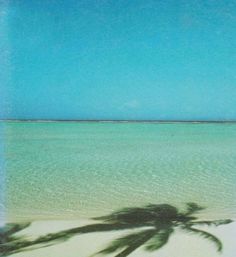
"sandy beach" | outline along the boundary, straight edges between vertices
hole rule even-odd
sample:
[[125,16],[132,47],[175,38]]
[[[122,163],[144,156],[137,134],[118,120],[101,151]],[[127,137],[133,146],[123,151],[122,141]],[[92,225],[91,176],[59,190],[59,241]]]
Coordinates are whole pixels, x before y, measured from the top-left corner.
[[[198,236],[177,231],[173,235],[166,246],[157,251],[151,252],[146,252],[142,247],[131,254],[130,257],[142,257],[146,256],[151,257],[157,256],[164,257],[211,257],[215,257],[219,256],[226,257],[235,257],[236,222],[233,223],[216,227],[200,227],[203,229],[216,235],[223,243],[223,249],[222,253],[217,252],[215,247],[212,242],[208,241],[208,240]],[[123,231],[121,232],[93,233],[76,236],[65,242],[48,247],[31,251],[27,251],[10,256],[12,257],[85,257],[89,257],[105,247],[111,240],[128,233],[128,231]],[[31,239],[41,235],[87,224],[92,222],[88,220],[72,220],[70,221],[41,221],[33,222],[31,226],[18,234],[24,235]],[[110,254],[106,256],[116,256]],[[102,256],[97,254],[96,256]]]

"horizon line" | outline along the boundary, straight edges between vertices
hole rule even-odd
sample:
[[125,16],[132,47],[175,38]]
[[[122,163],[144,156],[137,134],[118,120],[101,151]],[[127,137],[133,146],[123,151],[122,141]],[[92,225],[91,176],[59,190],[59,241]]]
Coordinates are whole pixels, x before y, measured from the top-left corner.
[[120,123],[124,122],[137,123],[163,123],[236,123],[236,120],[171,120],[173,119],[167,120],[161,120],[147,119],[149,120],[141,119],[0,119],[0,122],[48,122],[92,122],[90,123],[97,122],[115,122]]

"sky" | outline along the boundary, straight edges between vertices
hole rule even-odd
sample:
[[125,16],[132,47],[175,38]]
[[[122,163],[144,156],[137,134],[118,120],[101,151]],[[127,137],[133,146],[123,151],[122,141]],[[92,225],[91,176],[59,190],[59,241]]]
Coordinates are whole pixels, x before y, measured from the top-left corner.
[[139,119],[170,120],[236,120],[236,1],[202,0],[165,0],[46,0],[42,1],[32,0],[1,0],[0,17],[0,96],[0,119]]

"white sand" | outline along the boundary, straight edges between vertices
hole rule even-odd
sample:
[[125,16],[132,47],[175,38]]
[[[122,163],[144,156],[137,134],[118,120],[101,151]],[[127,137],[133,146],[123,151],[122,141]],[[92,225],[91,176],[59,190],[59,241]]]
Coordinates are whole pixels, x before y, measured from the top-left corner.
[[[173,234],[167,245],[161,249],[152,253],[144,251],[142,248],[137,250],[129,256],[134,257],[212,257],[220,256],[225,257],[236,257],[236,246],[235,242],[236,234],[236,222],[230,224],[217,227],[202,227],[202,229],[211,232],[218,237],[219,237],[222,242],[224,247],[222,253],[218,253],[213,243],[196,235],[183,233],[179,231]],[[11,256],[18,257],[88,257],[102,249],[113,239],[127,233],[123,231],[121,232],[93,233],[76,236],[63,243],[48,247],[16,254]],[[58,231],[69,228],[80,226],[92,222],[90,221],[77,220],[75,221],[41,221],[35,222],[28,228],[21,232],[21,234],[35,236]],[[115,255],[106,255],[110,257]]]

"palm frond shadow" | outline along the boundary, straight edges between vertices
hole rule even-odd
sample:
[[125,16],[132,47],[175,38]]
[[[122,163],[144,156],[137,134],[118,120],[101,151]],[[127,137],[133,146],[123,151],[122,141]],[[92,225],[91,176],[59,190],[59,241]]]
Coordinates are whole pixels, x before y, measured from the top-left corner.
[[221,220],[200,220],[194,215],[198,212],[205,209],[195,203],[187,203],[185,210],[181,211],[169,204],[150,204],[143,207],[129,208],[125,208],[119,211],[114,212],[108,215],[94,218],[98,223],[88,225],[65,230],[60,232],[48,234],[37,238],[37,239],[30,241],[23,238],[15,237],[14,233],[27,227],[26,225],[13,225],[14,229],[2,229],[3,240],[0,241],[0,251],[3,255],[0,256],[7,256],[22,251],[49,246],[50,245],[63,242],[74,236],[88,233],[127,230],[132,232],[114,240],[104,249],[96,253],[101,255],[116,254],[115,257],[125,257],[143,245],[147,251],[155,251],[167,244],[170,237],[177,227],[178,228],[189,233],[201,236],[206,239],[215,244],[217,251],[221,252],[223,247],[220,239],[206,231],[198,229],[199,226],[204,225],[211,225],[218,226],[230,223],[233,221],[229,219]]

